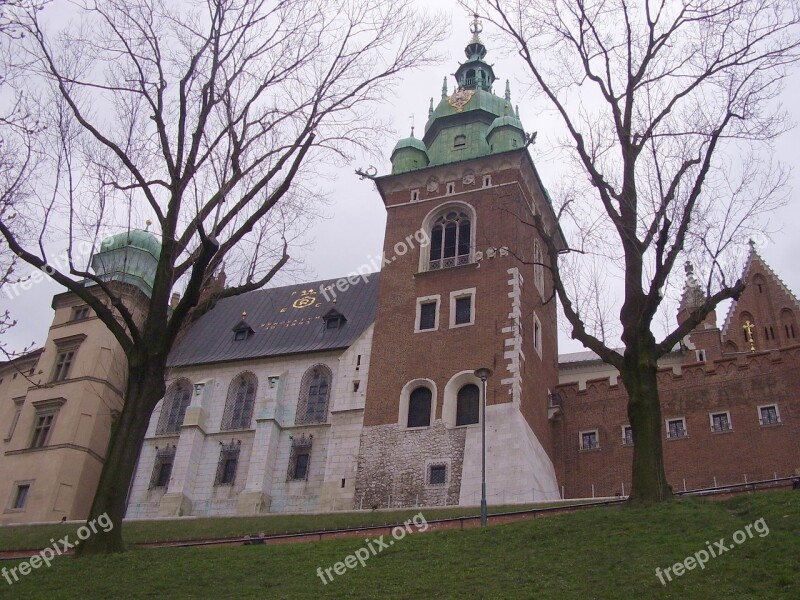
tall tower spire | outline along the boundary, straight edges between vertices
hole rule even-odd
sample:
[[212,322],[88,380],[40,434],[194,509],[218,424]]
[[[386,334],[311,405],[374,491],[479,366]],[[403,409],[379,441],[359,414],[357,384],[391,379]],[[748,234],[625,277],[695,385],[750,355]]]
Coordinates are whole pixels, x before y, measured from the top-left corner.
[[480,37],[483,27],[476,9],[470,28],[472,35],[469,43],[465,48],[465,54],[468,60],[460,66],[456,73],[456,79],[461,89],[482,89],[489,92],[496,78],[491,66],[483,61],[488,52]]

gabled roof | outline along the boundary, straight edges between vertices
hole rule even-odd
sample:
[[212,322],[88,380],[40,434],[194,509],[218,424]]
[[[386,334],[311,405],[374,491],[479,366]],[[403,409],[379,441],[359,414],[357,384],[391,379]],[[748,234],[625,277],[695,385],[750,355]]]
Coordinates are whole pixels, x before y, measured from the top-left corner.
[[[320,281],[255,291],[220,300],[213,309],[199,318],[179,341],[169,357],[168,366],[187,366],[348,348],[374,322],[380,273],[374,273],[360,277],[342,293],[336,287],[337,279]],[[325,329],[323,317],[333,309],[347,317],[338,329]],[[247,339],[236,341],[232,329],[238,327],[246,311],[246,324],[255,331]]]
[[[791,306],[795,310],[800,314],[800,303],[796,296],[758,253],[753,243],[751,243],[751,247],[745,267],[742,274],[742,279],[748,282],[749,276],[755,272],[760,272],[765,278],[768,285],[773,285],[778,291],[786,296],[787,301]],[[733,300],[730,306],[721,331],[722,339],[725,340],[728,335],[728,330],[736,315],[749,309],[744,304],[746,303],[745,296],[747,289],[738,300]]]

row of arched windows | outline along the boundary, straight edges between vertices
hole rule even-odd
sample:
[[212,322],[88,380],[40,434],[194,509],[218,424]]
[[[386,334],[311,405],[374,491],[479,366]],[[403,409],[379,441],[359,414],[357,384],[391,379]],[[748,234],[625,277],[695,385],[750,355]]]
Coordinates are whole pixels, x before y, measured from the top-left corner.
[[[444,420],[452,425],[461,426],[480,423],[480,388],[473,382],[459,384],[453,398],[455,406],[449,410],[445,409],[443,413]],[[405,426],[410,429],[430,426],[434,417],[435,408],[434,393],[429,383],[423,383],[413,387],[408,396],[407,412],[405,416]],[[405,407],[401,397],[401,412]],[[448,395],[447,389],[444,394]]]
[[[327,366],[320,364],[308,369],[302,379],[295,420],[297,424],[323,423],[327,420],[332,374]],[[236,376],[229,385],[220,430],[250,429],[258,385],[258,379],[252,372],[246,371]],[[178,433],[183,423],[186,411],[191,402],[192,382],[185,378],[180,378],[169,387],[164,398],[160,417],[155,434],[165,434]]]

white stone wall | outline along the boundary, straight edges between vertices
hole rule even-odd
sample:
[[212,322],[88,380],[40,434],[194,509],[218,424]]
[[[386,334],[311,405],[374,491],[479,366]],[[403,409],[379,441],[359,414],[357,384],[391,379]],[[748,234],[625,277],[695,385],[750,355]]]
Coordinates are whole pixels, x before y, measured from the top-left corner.
[[[556,500],[560,497],[554,468],[550,459],[516,405],[511,402],[497,405],[487,406],[486,455],[487,502],[491,504],[522,503]],[[479,505],[481,497],[481,472],[482,444],[480,427],[468,427],[466,436],[459,505]]]
[[[371,327],[346,351],[242,361],[234,363],[173,369],[170,380],[185,377],[194,383],[207,380],[200,427],[185,427],[180,436],[155,436],[155,430],[161,411],[161,403],[154,410],[142,449],[129,500],[128,516],[132,518],[149,518],[157,516],[165,490],[148,490],[157,448],[169,443],[178,445],[174,470],[185,474],[180,487],[170,484],[169,495],[182,493],[191,503],[191,513],[197,515],[231,515],[237,512],[237,498],[244,490],[264,493],[270,512],[330,509],[319,505],[321,493],[326,477],[331,478],[325,496],[331,507],[348,499],[348,509],[352,502],[356,462],[369,365],[372,331]],[[316,364],[325,364],[333,374],[328,423],[294,426],[295,416],[302,378],[305,372]],[[229,386],[232,380],[243,371],[252,371],[259,380],[251,429],[219,432]],[[292,443],[290,436],[314,435],[307,481],[286,481]],[[241,440],[241,446],[235,484],[231,486],[214,486],[222,442],[231,441]],[[254,447],[259,420],[263,421],[262,427],[273,428],[273,434],[260,437],[269,447]],[[328,449],[332,438],[337,455],[329,460]],[[279,377],[277,386],[269,387],[269,377]],[[249,472],[251,462],[258,465],[260,472]],[[359,380],[359,391],[353,391],[353,380]],[[347,484],[341,489],[342,477]],[[191,440],[201,435],[199,442]],[[188,464],[177,464],[179,459]]]

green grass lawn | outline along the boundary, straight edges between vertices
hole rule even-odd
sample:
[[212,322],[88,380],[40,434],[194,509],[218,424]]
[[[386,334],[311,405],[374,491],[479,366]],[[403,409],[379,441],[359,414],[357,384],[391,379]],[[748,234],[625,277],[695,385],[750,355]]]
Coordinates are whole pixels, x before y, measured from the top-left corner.
[[[495,598],[504,600],[521,598],[674,599],[800,598],[800,492],[785,491],[742,496],[723,502],[688,499],[653,508],[596,508],[576,513],[480,529],[445,531],[409,536],[324,586],[316,574],[317,567],[328,568],[366,544],[360,538],[301,544],[206,548],[141,549],[118,555],[79,560],[58,558],[49,569],[41,568],[9,587],[1,578],[0,597],[17,598],[413,598]],[[722,538],[731,545],[734,533],[763,517],[770,531],[764,538],[757,534],[706,564],[704,570],[694,569],[663,587],[655,575],[655,569],[671,566]]]
[[[400,523],[417,513],[421,509],[405,509],[396,511],[376,511],[342,512],[323,514],[300,514],[286,515],[276,514],[253,517],[207,518],[196,518],[125,522],[123,526],[124,537],[127,543],[137,543],[231,537],[263,532],[269,534],[297,533],[304,532]],[[51,538],[61,538],[69,533],[73,538],[79,524],[56,525],[0,527],[0,550],[33,549],[45,547]],[[455,507],[440,509],[425,509],[427,519],[441,519],[480,514],[477,507]],[[522,505],[490,507],[490,514],[575,503],[575,500],[531,505]]]

